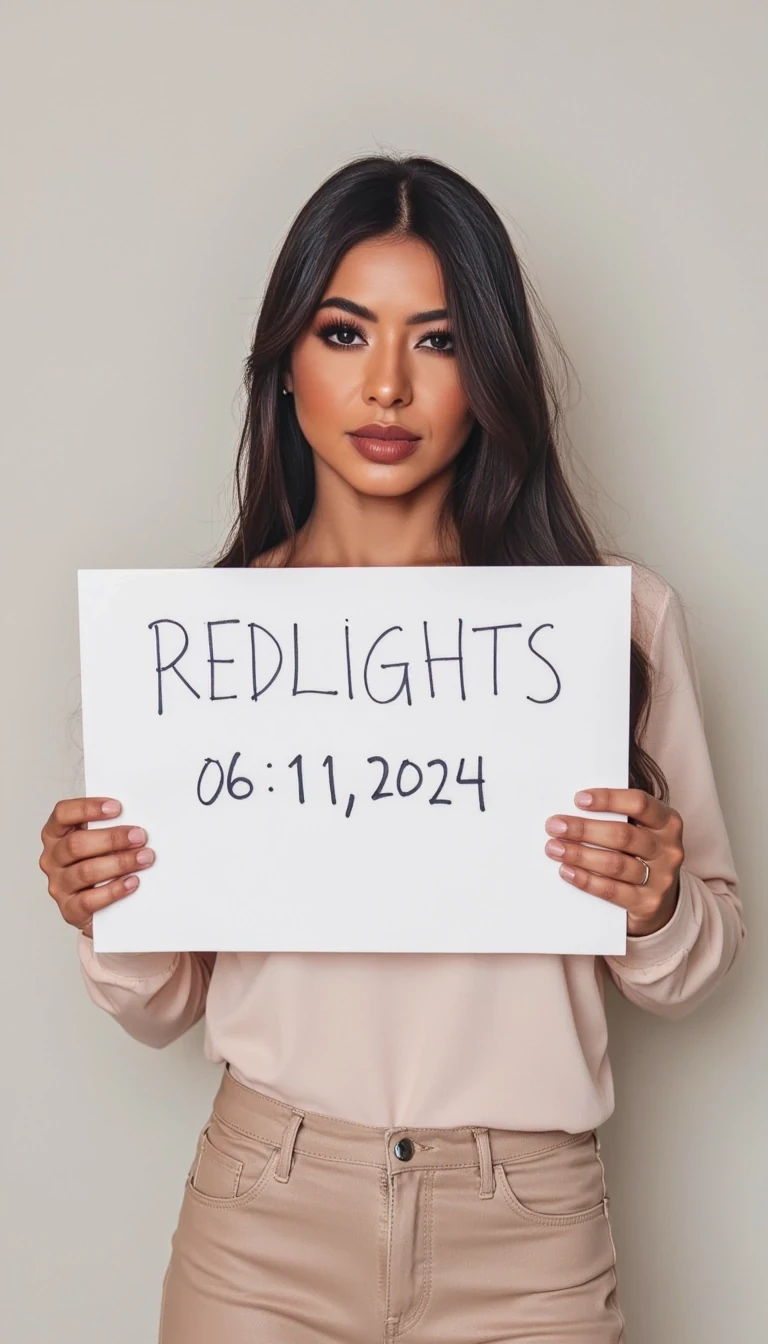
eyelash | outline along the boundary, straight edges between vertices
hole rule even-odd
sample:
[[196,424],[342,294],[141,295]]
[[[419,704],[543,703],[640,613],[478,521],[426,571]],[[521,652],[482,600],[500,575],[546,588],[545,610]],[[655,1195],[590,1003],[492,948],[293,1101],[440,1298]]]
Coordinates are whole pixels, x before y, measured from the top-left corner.
[[[344,330],[351,330],[365,340],[365,332],[357,323],[351,320],[330,319],[319,327],[317,334],[329,348],[346,349],[353,349],[359,347],[329,340],[328,337],[332,334]],[[434,336],[448,337],[453,340],[452,332],[440,329],[435,329],[426,333],[422,339],[422,341]],[[430,352],[439,355],[452,355],[456,352],[452,349],[440,349],[432,347]]]

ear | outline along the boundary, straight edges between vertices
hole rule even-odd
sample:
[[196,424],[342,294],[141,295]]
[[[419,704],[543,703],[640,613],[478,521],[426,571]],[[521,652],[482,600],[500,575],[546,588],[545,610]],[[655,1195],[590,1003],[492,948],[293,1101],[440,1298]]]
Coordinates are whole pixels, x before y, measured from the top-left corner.
[[286,370],[283,377],[283,385],[289,393],[293,393],[293,379],[290,371]]

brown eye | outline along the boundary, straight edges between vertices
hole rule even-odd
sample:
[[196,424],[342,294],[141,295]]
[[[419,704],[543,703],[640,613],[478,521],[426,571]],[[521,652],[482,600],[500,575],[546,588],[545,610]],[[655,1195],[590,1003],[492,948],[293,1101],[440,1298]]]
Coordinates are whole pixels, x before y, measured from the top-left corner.
[[[352,340],[346,339],[350,336],[359,336],[364,340],[366,335],[361,328],[352,322],[335,320],[322,325],[317,334],[327,345],[339,348],[350,348],[354,345]],[[344,339],[336,340],[330,339],[334,336],[340,336]]]
[[452,332],[445,330],[434,330],[426,334],[423,340],[432,340],[445,341],[449,342],[449,346],[440,345],[431,347],[435,353],[444,354],[454,354],[453,337]]

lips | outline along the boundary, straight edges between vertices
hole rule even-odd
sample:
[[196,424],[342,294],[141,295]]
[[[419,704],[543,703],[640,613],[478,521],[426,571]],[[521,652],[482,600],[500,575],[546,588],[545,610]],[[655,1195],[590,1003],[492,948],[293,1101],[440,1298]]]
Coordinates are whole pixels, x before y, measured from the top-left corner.
[[420,436],[397,424],[388,424],[368,423],[350,432],[355,437],[378,440],[417,440]]
[[368,460],[387,464],[396,463],[411,455],[415,450],[420,440],[419,436],[401,426],[390,424],[386,425],[372,423],[360,427],[348,435],[358,452]]

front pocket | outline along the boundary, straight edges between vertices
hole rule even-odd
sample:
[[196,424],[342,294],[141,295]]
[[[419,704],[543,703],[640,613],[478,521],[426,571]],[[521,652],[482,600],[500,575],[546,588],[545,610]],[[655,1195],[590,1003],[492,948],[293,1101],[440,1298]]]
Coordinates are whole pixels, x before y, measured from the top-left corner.
[[186,1191],[196,1201],[220,1208],[236,1207],[257,1197],[267,1182],[277,1161],[279,1148],[267,1141],[243,1134],[222,1120],[214,1112],[200,1135],[195,1158],[187,1176]]
[[510,1208],[522,1219],[546,1226],[566,1226],[584,1222],[608,1212],[602,1163],[598,1155],[595,1131],[588,1131],[549,1149],[493,1165],[500,1190]]

